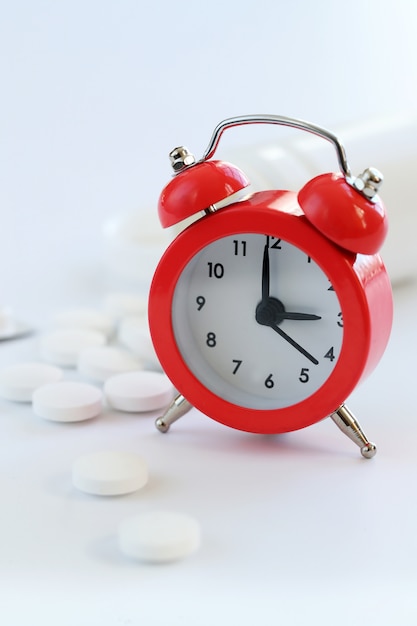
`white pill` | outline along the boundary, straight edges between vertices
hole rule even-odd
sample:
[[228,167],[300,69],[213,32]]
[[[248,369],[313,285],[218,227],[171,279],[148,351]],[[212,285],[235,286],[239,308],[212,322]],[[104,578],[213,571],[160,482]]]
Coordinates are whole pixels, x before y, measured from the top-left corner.
[[143,366],[140,361],[134,357],[131,353],[124,349],[110,346],[100,346],[102,347],[92,348],[82,351],[79,356],[78,363],[78,369],[79,373],[86,377],[96,381],[104,382],[110,377],[120,373],[139,369]]
[[102,393],[100,389],[86,383],[70,381],[63,381],[55,383],[51,383],[38,388],[33,394],[33,409],[35,414],[49,420],[61,422],[76,422],[90,419],[99,415],[102,409]]
[[25,362],[11,365],[0,370],[0,396],[8,400],[20,402],[31,402],[34,391],[41,386],[45,384],[59,381],[63,375],[62,370],[54,366],[35,362]]
[[133,453],[116,451],[101,451],[82,456],[75,460],[72,471],[73,485],[84,492],[96,495],[111,496],[131,493],[140,489],[145,486],[148,480],[148,471],[146,462],[139,456]]
[[137,356],[142,359],[145,364],[155,367],[160,368],[159,361],[152,344],[147,321],[145,318],[138,316],[127,316],[120,321],[118,332],[118,339],[122,345],[129,349]]
[[200,545],[201,539],[200,525],[195,519],[187,515],[174,512],[156,511],[149,511],[126,519],[119,526],[118,536],[120,549],[126,555],[142,561],[158,563],[178,560],[187,556],[197,550]]
[[146,316],[147,308],[147,299],[135,293],[121,292],[117,292],[113,293],[110,293],[104,298],[103,307],[108,314],[118,319],[128,315],[136,315],[144,317]]
[[46,333],[40,340],[40,355],[46,360],[60,366],[69,367],[76,367],[79,355],[81,351],[91,347],[104,345],[106,341],[105,335],[97,331],[77,329],[59,329]]
[[94,330],[102,333],[107,336],[111,335],[114,329],[114,323],[112,317],[103,312],[92,309],[84,308],[79,308],[71,310],[64,311],[56,315],[53,321],[55,326],[59,328],[74,329],[81,329]]
[[158,372],[144,371],[134,371],[117,375],[112,377],[107,380],[104,386],[104,393],[108,402],[114,409],[129,412],[137,412],[152,411],[164,408],[170,403],[173,397],[173,386],[167,377],[163,374]]

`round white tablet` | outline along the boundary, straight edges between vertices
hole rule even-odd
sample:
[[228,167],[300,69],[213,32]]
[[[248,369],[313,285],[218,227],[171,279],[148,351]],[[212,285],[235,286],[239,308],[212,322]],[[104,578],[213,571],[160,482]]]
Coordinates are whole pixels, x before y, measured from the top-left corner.
[[156,511],[149,511],[126,519],[119,526],[118,536],[120,549],[126,555],[142,561],[158,563],[178,560],[187,556],[197,550],[200,545],[201,538],[200,525],[195,519],[187,515],[174,512]]
[[160,364],[151,340],[148,324],[145,318],[138,316],[125,316],[120,322],[118,333],[118,339],[122,345],[129,349],[137,356],[142,359],[144,363],[152,367],[156,367],[160,370]]
[[40,355],[46,360],[56,365],[67,367],[76,367],[80,352],[88,348],[104,345],[106,341],[105,335],[97,331],[78,329],[59,329],[47,333],[40,338]]
[[108,336],[114,331],[114,323],[111,316],[103,312],[87,308],[78,308],[72,310],[64,311],[56,315],[54,319],[54,325],[59,328],[95,330]]
[[72,471],[73,485],[84,492],[96,495],[112,496],[131,493],[140,489],[145,486],[148,480],[148,471],[146,462],[139,456],[133,453],[116,451],[101,451],[82,456],[75,460]]
[[45,384],[59,381],[63,376],[62,370],[54,366],[36,362],[25,362],[11,365],[0,370],[0,396],[8,400],[20,402],[31,402],[34,391],[39,387]]
[[90,419],[99,415],[102,409],[102,393],[100,389],[86,383],[70,381],[62,381],[55,383],[51,383],[38,388],[33,394],[33,409],[35,414],[49,420],[61,422],[76,422]]
[[78,363],[78,371],[84,376],[93,380],[103,382],[110,377],[120,373],[139,369],[143,366],[140,361],[134,357],[131,353],[124,349],[110,346],[102,346],[100,347],[87,349],[82,351],[79,356]]
[[164,408],[169,405],[173,397],[173,387],[166,375],[158,372],[146,371],[134,371],[117,375],[112,377],[107,380],[104,386],[104,394],[110,406],[117,410],[129,412],[141,412],[152,411]]

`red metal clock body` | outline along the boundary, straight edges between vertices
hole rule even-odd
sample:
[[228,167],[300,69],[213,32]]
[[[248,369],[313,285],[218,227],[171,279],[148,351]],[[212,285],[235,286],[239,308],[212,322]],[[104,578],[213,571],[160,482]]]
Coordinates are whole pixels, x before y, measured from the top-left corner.
[[[387,226],[384,208],[380,201],[362,195],[340,176],[330,175],[323,194],[323,176],[310,182],[300,193],[278,190],[257,192],[217,210],[212,205],[219,200],[219,184],[211,185],[210,173],[206,178],[201,167],[209,165],[218,181],[227,171],[224,198],[245,187],[248,183],[240,170],[222,162],[202,162],[182,171],[162,193],[159,207],[161,222],[167,225],[204,210],[204,215],[181,232],[168,247],[155,272],[149,295],[149,323],[154,346],[163,368],[184,401],[213,419],[232,428],[257,433],[280,433],[303,428],[331,415],[339,426],[361,447],[364,456],[373,456],[375,449],[366,439],[344,402],[357,385],[375,368],[387,345],[392,323],[392,294],[388,275],[377,250],[382,242]],[[346,203],[352,216],[342,230],[330,207]],[[205,188],[192,195],[193,181]],[[182,411],[174,407],[174,422]],[[217,200],[210,200],[213,187]],[[324,218],[320,212],[320,196],[322,201]],[[349,187],[343,197],[343,183]],[[201,197],[208,206],[199,206]]]

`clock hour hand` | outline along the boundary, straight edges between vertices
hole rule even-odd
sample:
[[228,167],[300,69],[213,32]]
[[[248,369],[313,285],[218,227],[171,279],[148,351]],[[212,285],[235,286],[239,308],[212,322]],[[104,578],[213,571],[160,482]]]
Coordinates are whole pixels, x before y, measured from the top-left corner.
[[303,313],[291,312],[284,311],[284,312],[277,314],[278,319],[276,321],[278,322],[282,320],[305,320],[309,321],[314,320],[318,320],[323,319],[319,316],[314,314]]

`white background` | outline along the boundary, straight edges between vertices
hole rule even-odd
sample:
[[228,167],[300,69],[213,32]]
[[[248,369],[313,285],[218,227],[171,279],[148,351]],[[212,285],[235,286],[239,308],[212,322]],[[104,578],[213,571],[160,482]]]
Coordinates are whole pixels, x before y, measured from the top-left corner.
[[[415,446],[417,438],[414,401],[415,286],[396,287],[396,318],[391,343],[379,368],[348,403],[380,450],[374,461],[361,460],[358,449],[327,420],[304,431],[267,439],[228,430],[195,413],[185,418],[165,437],[154,431],[151,419],[107,413],[98,421],[72,427],[41,422],[27,407],[0,403],[0,612],[3,623],[13,625],[230,624],[416,624],[416,564]],[[183,142],[200,156],[215,125],[225,117],[249,113],[271,113],[303,118],[327,127],[413,110],[417,83],[416,5],[412,0],[352,2],[309,1],[113,2],[14,1],[0,6],[0,302],[10,305],[40,331],[57,308],[84,304],[99,305],[107,290],[118,286],[106,271],[101,228],[106,219],[126,212],[154,210],[160,190],[170,177],[167,152]],[[203,548],[191,559],[171,566],[149,567],[128,562],[119,555],[115,538],[117,524],[128,514],[151,507],[183,509],[199,519],[203,529]],[[74,456],[103,446],[136,450],[149,460],[152,479],[146,491],[124,498],[101,500],[77,494],[71,486],[70,469]],[[0,345],[1,365],[36,356],[37,335],[28,340]],[[224,147],[271,139],[271,128],[233,130]]]

